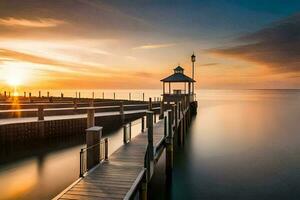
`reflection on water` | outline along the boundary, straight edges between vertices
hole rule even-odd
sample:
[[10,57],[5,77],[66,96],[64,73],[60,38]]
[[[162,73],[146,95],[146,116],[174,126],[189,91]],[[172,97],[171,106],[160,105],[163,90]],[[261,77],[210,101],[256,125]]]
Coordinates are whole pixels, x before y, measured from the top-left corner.
[[[75,141],[63,146],[59,143],[51,141],[50,144],[44,144],[47,146],[41,146],[41,150],[34,148],[29,151],[26,145],[27,152],[25,154],[21,151],[17,153],[11,153],[12,158],[1,158],[0,167],[0,199],[23,199],[27,200],[36,199],[50,199],[54,197],[76,180],[78,179],[79,173],[79,156],[80,148],[84,147],[82,138],[75,139]],[[103,133],[103,137],[109,137],[109,152],[110,154],[120,147],[123,143],[123,128],[119,128],[111,133]],[[138,124],[132,127],[132,135],[133,137],[139,133],[141,129],[141,124]],[[137,120],[133,123],[141,121]],[[6,159],[6,163],[2,161]]]
[[194,119],[184,148],[176,152],[175,165],[171,195],[172,199],[296,199],[300,198],[300,131],[300,91],[286,90],[257,90],[248,91],[210,91],[199,95],[198,114]]

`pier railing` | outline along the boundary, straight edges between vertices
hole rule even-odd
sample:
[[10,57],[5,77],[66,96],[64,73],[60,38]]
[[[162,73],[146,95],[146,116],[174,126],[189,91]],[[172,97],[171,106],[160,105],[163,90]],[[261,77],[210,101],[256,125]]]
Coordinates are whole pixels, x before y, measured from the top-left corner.
[[82,148],[80,152],[80,177],[83,177],[88,170],[89,170],[87,164],[87,156],[88,152],[97,151],[99,150],[99,162],[103,161],[108,159],[108,138],[102,138],[100,142],[92,146],[86,148]]

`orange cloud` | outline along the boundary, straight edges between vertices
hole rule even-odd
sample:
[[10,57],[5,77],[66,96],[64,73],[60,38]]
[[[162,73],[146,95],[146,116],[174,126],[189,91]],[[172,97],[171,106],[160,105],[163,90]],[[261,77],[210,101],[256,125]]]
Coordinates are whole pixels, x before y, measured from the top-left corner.
[[9,26],[29,27],[32,28],[44,28],[55,27],[66,23],[65,21],[61,20],[54,19],[48,18],[41,18],[36,20],[20,19],[9,17],[11,18],[4,18],[0,19],[0,25]]
[[140,46],[132,48],[135,49],[151,49],[164,48],[173,46],[177,45],[174,43],[171,43],[167,44],[159,44],[145,45]]

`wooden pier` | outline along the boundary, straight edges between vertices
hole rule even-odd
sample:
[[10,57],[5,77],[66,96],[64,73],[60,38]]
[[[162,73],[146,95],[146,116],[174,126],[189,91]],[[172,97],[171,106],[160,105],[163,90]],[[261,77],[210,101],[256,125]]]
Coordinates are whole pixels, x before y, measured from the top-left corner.
[[[147,185],[153,176],[156,165],[164,151],[166,156],[165,161],[167,180],[171,180],[172,176],[174,148],[182,145],[190,123],[192,115],[196,113],[197,105],[197,101],[195,101],[194,86],[195,80],[185,75],[182,67],[179,66],[174,69],[174,73],[166,78],[161,80],[163,83],[163,99],[160,103],[160,119],[157,123],[153,110],[151,99],[149,99],[149,106],[146,115],[146,125],[143,117],[141,121],[142,125],[141,133],[131,140],[131,124],[124,126],[123,145],[109,157],[108,152],[109,147],[108,138],[102,139],[102,127],[95,126],[93,119],[91,119],[86,132],[86,139],[87,147],[80,150],[80,178],[74,183],[53,199],[77,200],[86,199],[90,200],[95,199],[138,199],[147,200]],[[171,82],[179,82],[184,83],[184,90],[177,90],[171,91]],[[165,88],[165,83],[169,83],[169,91],[167,94]],[[124,113],[123,106],[120,106],[120,113]],[[186,83],[188,83],[188,89],[186,92]]]
[[[147,199],[147,184],[153,175],[155,166],[161,156],[163,151],[166,150],[166,172],[170,177],[173,166],[173,148],[176,140],[180,145],[186,133],[191,117],[190,105],[181,108],[179,103],[175,105],[173,110],[167,110],[158,122],[154,123],[154,111],[147,111],[147,128],[129,142],[123,145],[108,158],[102,160],[98,159],[98,164],[94,166],[78,180],[56,197],[53,199],[133,199],[138,198],[143,199]],[[99,135],[99,133],[94,134]]]

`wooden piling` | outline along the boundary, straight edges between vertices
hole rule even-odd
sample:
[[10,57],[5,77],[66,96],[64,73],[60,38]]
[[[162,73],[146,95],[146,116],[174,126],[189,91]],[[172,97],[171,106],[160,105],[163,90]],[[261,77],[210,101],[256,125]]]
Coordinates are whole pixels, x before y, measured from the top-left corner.
[[164,115],[164,102],[162,101],[160,101],[160,114],[159,118],[162,119],[163,119]]
[[168,123],[168,129],[167,136],[165,142],[166,140],[166,169],[165,167],[167,179],[171,179],[172,175],[173,165],[173,137],[172,120],[172,111],[170,110],[167,111]]
[[92,107],[90,108],[88,108],[87,111],[87,128],[89,128],[95,126],[95,115],[94,117],[95,113],[95,109]]
[[123,101],[120,101],[120,114],[122,123],[124,123],[125,119],[124,109],[124,105]]
[[149,156],[150,160],[153,160],[154,158],[154,154],[153,137],[153,118],[154,112],[152,111],[146,111],[147,124],[148,132],[148,144]]
[[100,162],[100,144],[102,133],[102,127],[101,127],[94,126],[87,129],[86,130],[86,135],[87,153],[87,169],[91,169],[92,168]]
[[152,111],[152,101],[151,96],[149,99],[148,110],[151,111]]
[[145,128],[145,118],[143,116],[141,119],[141,131],[144,132]]
[[44,120],[44,106],[42,105],[38,105],[38,111],[37,115],[38,117],[38,121],[43,120]]

